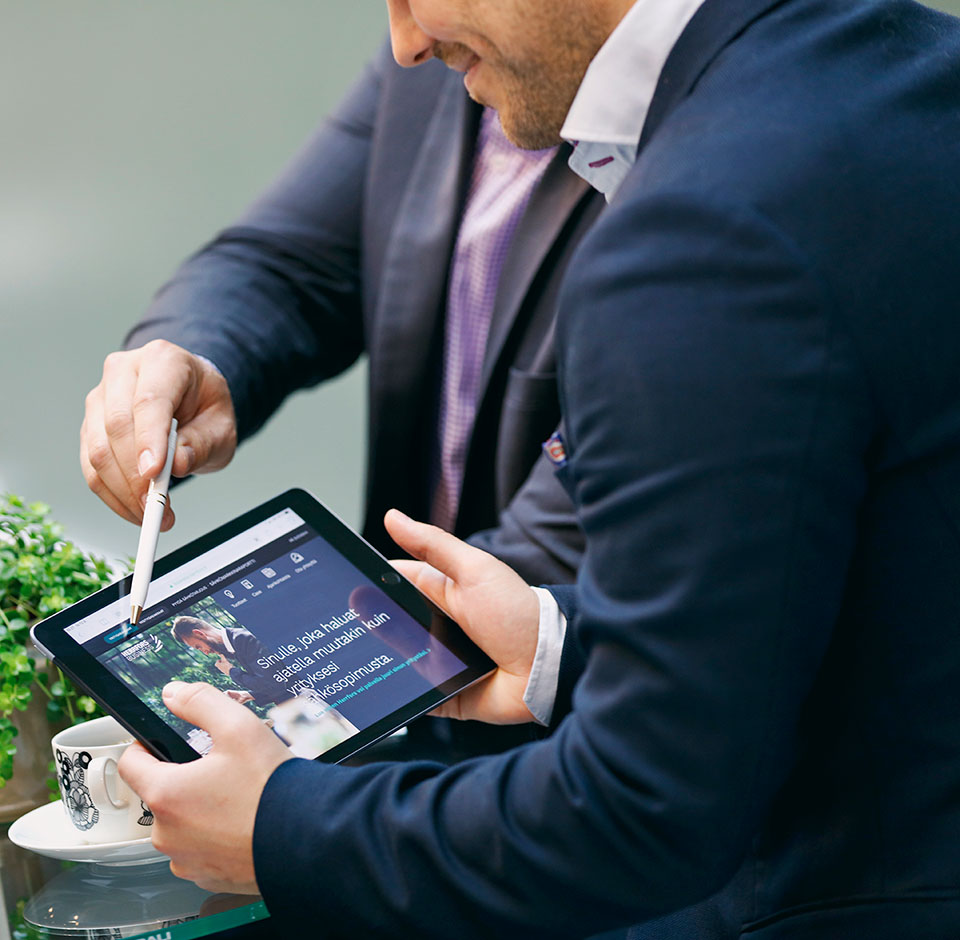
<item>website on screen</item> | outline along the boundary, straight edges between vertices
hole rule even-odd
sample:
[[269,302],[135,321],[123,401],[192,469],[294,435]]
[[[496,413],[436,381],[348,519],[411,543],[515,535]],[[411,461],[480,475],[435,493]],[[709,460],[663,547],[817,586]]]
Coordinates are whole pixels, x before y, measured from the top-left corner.
[[117,601],[66,629],[68,633],[202,755],[212,746],[206,733],[171,714],[162,703],[162,686],[174,679],[209,682],[268,722],[299,757],[315,758],[461,672],[465,664],[289,508],[152,582],[145,611],[135,628],[128,621],[129,602]]

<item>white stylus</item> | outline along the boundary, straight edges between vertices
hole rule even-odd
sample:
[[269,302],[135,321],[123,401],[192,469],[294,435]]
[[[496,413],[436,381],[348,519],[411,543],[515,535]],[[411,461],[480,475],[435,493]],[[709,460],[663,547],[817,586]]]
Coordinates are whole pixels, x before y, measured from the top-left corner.
[[130,624],[137,625],[146,602],[147,592],[150,584],[160,530],[166,504],[171,471],[177,440],[178,421],[172,418],[165,463],[159,474],[149,485],[144,511],[130,594],[131,608]]

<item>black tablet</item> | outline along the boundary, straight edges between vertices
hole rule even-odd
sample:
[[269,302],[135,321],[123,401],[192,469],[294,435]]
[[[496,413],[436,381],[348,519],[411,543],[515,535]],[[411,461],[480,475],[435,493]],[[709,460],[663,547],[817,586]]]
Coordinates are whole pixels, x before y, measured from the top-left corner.
[[491,671],[495,666],[452,621],[442,615],[375,550],[308,493],[294,488],[157,561],[140,623],[130,624],[130,576],[37,624],[32,630],[36,646],[82,686],[158,757],[183,763],[204,754],[212,744],[205,732],[173,716],[162,703],[161,690],[169,680],[208,681],[267,721],[299,757],[337,762],[404,726]]

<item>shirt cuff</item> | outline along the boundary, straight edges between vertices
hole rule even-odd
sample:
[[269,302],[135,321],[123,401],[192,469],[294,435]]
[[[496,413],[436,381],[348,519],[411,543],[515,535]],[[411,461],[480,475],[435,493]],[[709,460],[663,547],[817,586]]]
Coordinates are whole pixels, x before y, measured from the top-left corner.
[[208,365],[222,377],[223,377],[223,373],[217,364],[204,355],[196,353],[191,353],[196,357]]
[[560,665],[567,624],[566,618],[561,611],[551,593],[547,589],[533,587],[539,603],[539,619],[537,648],[523,699],[524,703],[539,724],[546,726],[550,723],[557,692]]

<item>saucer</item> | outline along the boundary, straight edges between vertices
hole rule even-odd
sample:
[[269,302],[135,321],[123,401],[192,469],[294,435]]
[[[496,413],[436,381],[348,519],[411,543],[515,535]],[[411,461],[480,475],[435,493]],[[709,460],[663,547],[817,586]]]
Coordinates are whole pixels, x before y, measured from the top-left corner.
[[19,818],[11,825],[8,835],[11,841],[20,847],[51,858],[81,862],[93,862],[112,865],[135,864],[161,859],[165,856],[153,847],[150,837],[109,843],[90,844],[82,841],[78,832],[67,818],[59,800],[40,807]]

